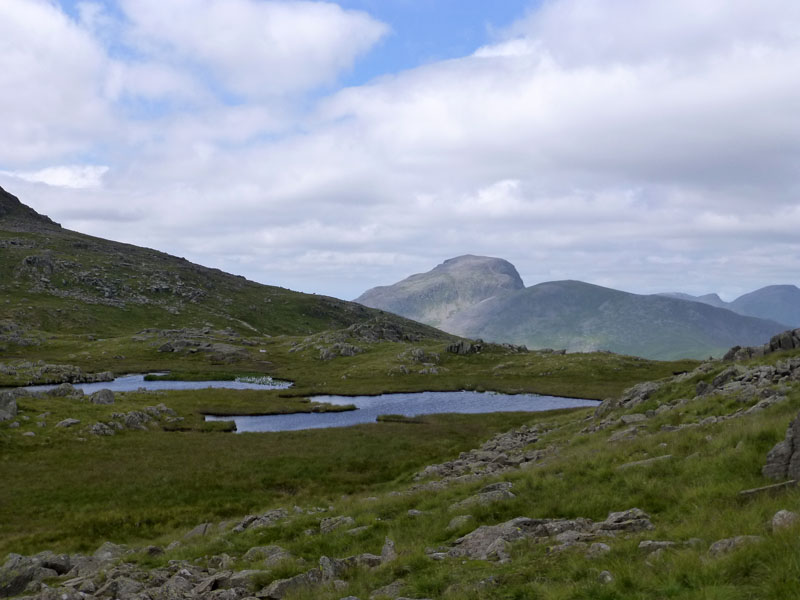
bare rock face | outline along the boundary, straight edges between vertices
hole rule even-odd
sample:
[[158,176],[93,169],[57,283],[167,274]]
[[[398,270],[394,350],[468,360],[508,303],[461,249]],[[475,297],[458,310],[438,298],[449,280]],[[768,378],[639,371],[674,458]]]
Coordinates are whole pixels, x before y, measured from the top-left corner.
[[789,479],[800,480],[800,414],[790,424],[786,433],[785,439],[774,446],[767,456],[766,464],[762,469],[762,473],[765,477],[776,480]]

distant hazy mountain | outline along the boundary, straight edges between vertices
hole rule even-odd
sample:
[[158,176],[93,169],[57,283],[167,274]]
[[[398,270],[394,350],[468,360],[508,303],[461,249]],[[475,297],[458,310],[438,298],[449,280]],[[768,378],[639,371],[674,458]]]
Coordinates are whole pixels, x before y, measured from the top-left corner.
[[702,357],[719,354],[732,345],[744,345],[743,340],[751,340],[758,345],[786,328],[782,324],[740,315],[702,303],[653,295],[638,295],[576,281],[560,281],[539,284],[511,294],[489,300],[460,313],[442,325],[443,329],[455,334],[540,347],[566,348],[571,351],[586,351],[602,349],[651,358]]
[[467,255],[447,260],[427,273],[413,275],[393,285],[373,288],[357,298],[356,302],[369,307],[378,308],[438,327],[460,312],[488,299],[524,288],[523,282],[514,266],[504,259]]
[[446,261],[428,273],[415,275],[394,285],[376,288],[365,293],[357,301],[433,325],[454,334],[491,341],[525,344],[532,348],[565,348],[571,351],[607,350],[651,358],[702,357],[721,354],[733,345],[761,344],[787,327],[780,323],[741,315],[700,301],[656,295],[638,295],[576,281],[548,282],[525,288],[514,267],[506,261],[491,258],[468,256]]
[[741,296],[730,304],[731,309],[738,313],[756,317],[772,319],[793,327],[800,327],[800,289],[794,285],[771,285]]
[[720,308],[730,308],[728,303],[724,301],[715,293],[706,294],[701,296],[695,296],[683,293],[666,293],[658,295],[701,303]]
[[701,296],[692,296],[688,294],[676,293],[661,294],[664,296],[699,302],[722,308],[726,308],[740,314],[779,322],[791,327],[800,327],[800,289],[794,285],[773,285],[765,287],[744,295],[729,303],[722,301],[717,294],[708,294]]

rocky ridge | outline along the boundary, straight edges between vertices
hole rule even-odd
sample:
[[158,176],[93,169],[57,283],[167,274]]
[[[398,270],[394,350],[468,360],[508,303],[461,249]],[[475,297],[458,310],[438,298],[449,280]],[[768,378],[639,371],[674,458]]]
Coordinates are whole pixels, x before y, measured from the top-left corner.
[[765,356],[772,353],[783,350],[790,350],[800,348],[800,328],[797,329],[784,331],[772,337],[770,341],[760,346],[747,347],[735,346],[724,355],[723,360],[728,361],[740,361]]

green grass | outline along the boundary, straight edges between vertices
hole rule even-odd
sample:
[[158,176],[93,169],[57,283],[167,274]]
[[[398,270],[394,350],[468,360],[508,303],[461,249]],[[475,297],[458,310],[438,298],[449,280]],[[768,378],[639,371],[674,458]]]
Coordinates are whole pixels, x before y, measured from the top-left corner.
[[0,480],[0,552],[34,552],[46,547],[64,551],[91,550],[108,538],[119,542],[138,542],[178,532],[204,521],[222,520],[283,505],[325,505],[341,496],[401,483],[419,468],[471,448],[482,439],[531,419],[529,414],[503,413],[476,416],[454,415],[431,417],[424,426],[408,428],[402,424],[385,423],[338,429],[256,434],[128,432],[107,438],[86,437],[84,442],[68,430],[21,438],[19,430],[0,429]]
[[[78,440],[72,432],[22,439],[19,431],[1,427],[0,551],[92,550],[106,539],[136,544],[167,543],[201,521],[217,522],[276,507],[334,506],[333,512],[298,515],[272,528],[196,540],[159,558],[139,557],[145,566],[224,553],[237,557],[253,546],[277,543],[308,562],[305,567],[286,564],[264,579],[291,575],[313,565],[321,555],[342,557],[363,552],[378,553],[387,535],[397,543],[399,560],[371,571],[357,569],[345,574],[349,594],[367,598],[372,590],[402,577],[407,583],[406,596],[434,598],[651,599],[780,599],[797,597],[796,583],[800,577],[800,529],[773,534],[767,523],[778,509],[800,507],[800,490],[742,499],[738,491],[766,484],[760,473],[767,451],[784,436],[786,426],[800,408],[800,390],[795,387],[787,400],[753,416],[675,432],[661,432],[661,425],[697,421],[707,415],[731,414],[742,405],[715,394],[646,421],[644,435],[612,444],[608,440],[623,424],[592,434],[581,433],[591,409],[530,414],[428,415],[420,423],[386,422],[340,429],[264,434],[129,432],[111,438]],[[521,542],[512,546],[512,563],[428,559],[424,549],[448,545],[477,526],[495,524],[518,516],[604,519],[609,512],[637,506],[650,514],[656,530],[607,540],[613,551],[599,558],[588,560],[579,549],[555,555],[547,552],[548,543]],[[448,531],[449,505],[477,492],[488,480],[459,484],[437,492],[389,495],[412,484],[412,475],[426,465],[447,460],[501,431],[522,424],[540,423],[543,433],[533,449],[553,448],[541,465],[502,476],[513,483],[513,500],[471,510],[474,520],[457,531]],[[216,402],[242,410],[262,404],[304,402],[275,392],[246,393],[207,390],[169,394],[159,399],[187,416]],[[706,555],[710,544],[718,539],[748,534],[764,536],[766,541],[715,560]],[[353,536],[341,530],[324,536],[304,534],[328,515],[350,515],[364,530]],[[637,548],[641,539],[672,540],[682,545],[650,562]],[[665,386],[646,406],[690,396],[696,380]],[[290,594],[289,599],[338,600],[344,593],[326,587]],[[674,458],[647,466],[618,470],[621,464],[667,454]],[[146,396],[129,395],[118,403],[155,403]],[[615,579],[607,584],[597,581],[600,571],[609,570]],[[411,508],[423,511],[421,516],[408,516]],[[699,378],[712,378],[724,365]],[[239,561],[235,568],[257,567]]]

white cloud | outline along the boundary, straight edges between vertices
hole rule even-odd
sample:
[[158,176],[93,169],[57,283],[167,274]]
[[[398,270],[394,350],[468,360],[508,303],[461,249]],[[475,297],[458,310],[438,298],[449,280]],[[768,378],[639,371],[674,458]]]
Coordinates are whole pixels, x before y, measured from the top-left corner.
[[175,64],[187,64],[210,70],[219,83],[231,92],[248,97],[267,97],[302,91],[334,82],[339,73],[350,68],[356,57],[368,50],[388,32],[387,27],[361,11],[347,11],[332,3],[238,0],[122,0],[123,9],[134,25],[131,40],[157,60]]
[[103,96],[104,79],[107,60],[103,49],[88,33],[66,17],[57,7],[44,0],[3,0],[0,4],[0,89],[4,90],[0,98],[0,140],[0,166],[20,166],[52,157],[80,151],[108,132],[113,119]]
[[[0,82],[19,85],[20,98],[2,97],[0,168],[38,180],[55,165],[76,165],[59,180],[102,185],[71,191],[23,182],[16,193],[65,223],[91,233],[159,248],[269,283],[353,297],[371,285],[389,283],[464,252],[502,256],[516,263],[527,283],[558,278],[577,278],[636,291],[734,292],[781,281],[795,282],[800,246],[794,242],[800,222],[796,166],[800,151],[800,35],[800,5],[786,0],[673,0],[551,0],[535,7],[496,41],[462,58],[434,63],[319,98],[319,87],[332,82],[387,32],[385,24],[331,3],[240,0],[122,0],[123,20],[86,2],[78,25],[51,4],[36,0],[1,0],[0,13]],[[80,172],[82,160],[113,167],[106,173]],[[96,146],[108,148],[108,158],[95,159]],[[112,51],[121,39],[131,54]],[[160,110],[136,112],[140,104]]]
[[43,183],[51,186],[77,189],[96,188],[100,187],[104,176],[109,169],[107,166],[69,165],[50,167],[36,171],[25,171],[3,172],[3,174],[34,183]]

